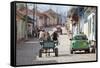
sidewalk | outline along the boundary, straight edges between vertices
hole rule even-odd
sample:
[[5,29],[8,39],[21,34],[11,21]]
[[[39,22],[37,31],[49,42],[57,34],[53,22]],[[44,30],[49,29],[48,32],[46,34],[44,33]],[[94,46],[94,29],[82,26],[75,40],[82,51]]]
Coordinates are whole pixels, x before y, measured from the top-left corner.
[[38,40],[39,39],[30,39],[30,40],[17,44],[16,49],[16,64],[19,65],[25,65],[32,64],[34,61],[34,63],[38,63],[38,61],[36,61],[36,56],[40,55],[39,54],[39,49],[41,48],[39,43]]

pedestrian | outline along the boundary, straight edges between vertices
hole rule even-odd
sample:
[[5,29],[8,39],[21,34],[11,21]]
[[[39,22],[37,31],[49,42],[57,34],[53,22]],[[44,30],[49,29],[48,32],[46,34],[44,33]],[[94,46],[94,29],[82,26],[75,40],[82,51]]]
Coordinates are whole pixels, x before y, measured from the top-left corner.
[[36,37],[37,33],[36,27],[34,27],[34,37]]
[[37,37],[38,39],[39,35],[39,28],[36,27],[35,30],[35,37]]
[[35,37],[35,29],[33,27],[32,32],[32,37]]
[[56,29],[57,29],[57,33],[61,35],[62,35],[62,28],[59,26],[57,26]]
[[63,29],[59,28],[59,32],[62,36],[62,30]]
[[28,24],[27,32],[28,34],[28,38],[31,38],[32,34],[31,26]]

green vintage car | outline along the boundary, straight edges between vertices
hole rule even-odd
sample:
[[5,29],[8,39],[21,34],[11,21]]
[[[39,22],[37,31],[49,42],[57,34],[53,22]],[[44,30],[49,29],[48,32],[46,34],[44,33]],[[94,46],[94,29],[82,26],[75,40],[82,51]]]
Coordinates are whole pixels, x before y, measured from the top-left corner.
[[71,54],[73,54],[73,51],[82,51],[83,50],[87,53],[91,52],[90,51],[90,46],[89,45],[87,36],[84,34],[79,34],[75,35],[71,40],[70,38],[71,42]]

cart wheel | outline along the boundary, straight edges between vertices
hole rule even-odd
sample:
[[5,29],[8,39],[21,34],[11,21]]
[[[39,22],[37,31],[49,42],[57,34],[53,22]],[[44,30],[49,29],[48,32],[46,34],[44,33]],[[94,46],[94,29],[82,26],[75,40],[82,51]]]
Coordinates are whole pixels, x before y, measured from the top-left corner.
[[55,48],[55,56],[58,56],[58,48]]
[[42,57],[42,49],[40,49],[39,53],[39,57]]

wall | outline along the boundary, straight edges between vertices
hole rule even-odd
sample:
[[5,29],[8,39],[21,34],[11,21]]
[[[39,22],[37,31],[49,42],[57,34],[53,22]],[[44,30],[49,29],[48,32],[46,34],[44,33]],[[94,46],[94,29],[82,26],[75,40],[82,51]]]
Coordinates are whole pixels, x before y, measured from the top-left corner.
[[18,19],[16,23],[17,25],[17,41],[19,41],[23,39],[25,39],[25,28],[26,30],[25,26],[25,22],[23,20],[19,19],[19,21]]
[[[93,16],[95,16],[95,13],[91,13],[88,17],[88,21],[89,27],[88,26],[89,30],[89,33],[88,34],[89,40],[95,40],[95,30],[96,26],[93,24],[96,24],[96,22],[94,22],[95,17],[93,20]],[[94,31],[93,32],[93,30],[94,30]]]

